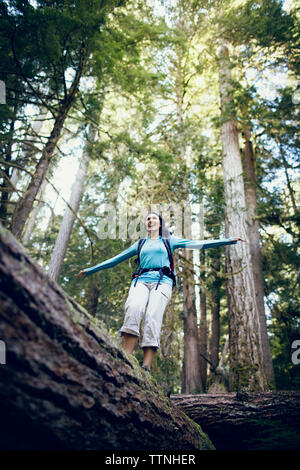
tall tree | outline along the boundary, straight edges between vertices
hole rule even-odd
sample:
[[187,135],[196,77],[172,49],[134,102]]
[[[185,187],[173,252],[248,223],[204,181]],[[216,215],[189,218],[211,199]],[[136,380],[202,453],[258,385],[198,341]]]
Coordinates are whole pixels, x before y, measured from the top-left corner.
[[[230,367],[231,381],[231,389],[247,388],[251,390],[264,390],[269,386],[265,371],[261,337],[262,338],[258,307],[255,292],[255,287],[250,249],[247,242],[226,249],[228,278],[227,283],[227,290],[229,310]],[[227,236],[237,235],[248,241],[245,195],[242,170],[242,164],[239,145],[237,124],[234,112],[232,79],[228,45],[225,40],[221,40],[219,48],[220,97],[222,112],[222,147],[224,192],[226,204],[226,232]]]
[[[16,166],[12,168],[11,182],[15,187],[21,178],[23,169],[31,167],[31,161],[36,158],[40,151],[39,145],[42,141],[41,133],[47,119],[47,115],[48,111],[44,105],[39,111],[37,115],[30,119],[29,128],[25,135],[22,139],[22,143],[16,161],[15,159]],[[13,192],[9,193],[9,198],[12,196]]]
[[[206,389],[207,375],[207,312],[207,307],[206,284],[206,274],[205,251],[200,254],[200,292],[200,314],[199,337],[199,343],[200,365],[200,369],[202,385],[204,390]],[[201,237],[202,239],[205,237]]]
[[210,361],[214,370],[218,365],[219,361],[220,343],[220,297],[221,299],[220,289],[222,282],[220,275],[220,269],[221,265],[220,258],[220,253],[218,252],[212,260],[212,274],[213,280],[211,284],[211,322],[210,345],[209,349],[210,351]]
[[26,225],[23,238],[22,240],[24,245],[28,244],[28,243],[33,232],[37,217],[40,211],[44,204],[43,197],[44,199],[45,192],[47,185],[47,179],[44,179],[43,183],[38,194],[38,199],[39,199],[31,212]]
[[11,228],[12,233],[19,239],[21,236],[27,219],[31,211],[35,199],[44,179],[54,152],[56,146],[61,135],[64,123],[66,119],[77,94],[81,76],[82,76],[84,70],[86,55],[85,48],[82,44],[81,50],[79,52],[80,57],[75,76],[69,89],[66,89],[65,94],[60,106],[49,138],[43,150],[42,155],[37,166],[34,174],[24,196],[19,201],[15,209],[13,216]]
[[[197,318],[195,288],[195,284],[193,272],[190,268],[193,262],[193,255],[191,250],[183,249],[183,256],[186,274],[183,279],[184,324],[184,339],[183,382],[182,387],[184,393],[198,393],[204,391],[204,387],[201,375],[199,343],[199,332]],[[185,46],[182,42],[175,47],[174,62],[176,101],[176,111],[178,135],[177,134],[179,164],[183,170],[182,183],[183,206],[185,209],[185,221],[185,238],[192,238],[192,233],[191,229],[192,223],[190,203],[189,197],[190,193],[188,170],[185,128],[184,99],[186,91],[187,75],[187,71],[185,67]],[[176,26],[183,34],[187,26],[182,4],[180,2],[179,7],[179,18]]]
[[[107,1],[102,2],[92,1],[88,8],[85,2],[80,1],[70,4],[66,2],[55,2],[50,6],[43,0],[39,0],[36,8],[28,6],[25,10],[22,21],[22,28],[17,28],[12,37],[12,52],[20,70],[20,74],[24,74],[16,51],[15,42],[20,41],[20,33],[25,30],[28,36],[28,29],[32,24],[32,17],[36,21],[37,29],[36,41],[43,43],[44,50],[43,65],[43,72],[49,74],[48,86],[50,95],[53,94],[56,98],[56,104],[53,103],[53,126],[48,139],[43,149],[41,157],[25,193],[16,206],[13,216],[11,228],[12,232],[17,238],[21,237],[25,224],[33,205],[36,196],[42,183],[60,137],[65,122],[78,94],[81,79],[87,71],[93,68],[93,53],[102,33],[102,27],[106,20],[108,13],[114,11],[115,7],[123,3],[119,0],[112,2]],[[37,100],[44,101],[39,90],[35,90],[35,85],[27,79],[28,86],[35,95]],[[40,54],[37,44],[36,54]],[[36,60],[40,60],[41,56],[37,55]],[[40,27],[38,20],[42,22]],[[48,19],[46,24],[43,20]],[[68,74],[72,77],[70,81]]]
[[88,169],[89,158],[88,145],[95,139],[96,130],[92,127],[91,127],[88,134],[87,143],[83,151],[78,170],[76,174],[74,182],[71,189],[71,194],[68,207],[66,208],[52,254],[48,271],[49,276],[56,281],[58,281],[71,234],[75,218],[78,211],[83,192]]
[[257,188],[255,165],[255,156],[251,139],[251,132],[249,126],[245,124],[243,130],[244,143],[243,154],[243,170],[244,180],[245,198],[247,209],[247,215],[248,233],[251,256],[255,287],[255,293],[260,322],[262,347],[263,349],[264,364],[269,385],[275,387],[275,381],[269,341],[267,332],[266,317],[264,303],[264,282],[262,264],[261,247],[259,229],[259,221],[257,217],[257,195],[256,186]]

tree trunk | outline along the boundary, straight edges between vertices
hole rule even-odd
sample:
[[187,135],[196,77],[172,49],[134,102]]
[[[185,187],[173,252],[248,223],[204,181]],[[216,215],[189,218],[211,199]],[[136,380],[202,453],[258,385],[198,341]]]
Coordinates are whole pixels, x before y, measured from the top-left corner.
[[197,318],[195,295],[195,290],[193,274],[189,268],[193,262],[193,255],[192,250],[183,249],[184,264],[187,268],[184,268],[183,289],[184,309],[184,350],[182,390],[186,393],[198,393],[204,391],[201,375],[200,364],[199,336]]
[[[46,107],[42,107],[40,112],[36,119],[32,122],[30,132],[26,139],[22,145],[21,156],[17,158],[16,163],[21,167],[21,166],[25,167],[31,160],[35,153],[37,153],[40,151],[34,145],[33,141],[34,141],[39,137],[41,130],[43,126],[43,122],[47,115],[48,111]],[[21,175],[23,169],[14,167],[12,171],[12,175],[10,179],[13,186],[16,187]],[[13,193],[13,192],[9,192],[9,200]]]
[[300,391],[285,391],[277,392],[230,393],[187,395],[171,395],[171,399],[175,405],[185,412],[189,417],[199,424],[209,434],[215,445],[217,450],[223,449],[240,450],[253,449],[268,450],[300,449],[300,434],[299,430],[300,414]]
[[[184,351],[182,381],[182,390],[186,393],[196,393],[204,391],[201,377],[200,364],[199,337],[195,296],[195,284],[193,275],[189,268],[193,262],[193,255],[191,250],[183,249],[182,256],[184,259],[183,295],[184,301]],[[186,154],[186,145],[184,131],[184,119],[183,100],[184,96],[183,73],[183,69],[181,51],[177,49],[176,76],[176,103],[178,136],[178,153],[180,165],[187,170],[183,180],[182,188],[185,213],[184,234],[184,238],[191,238],[192,235],[191,230],[192,222],[189,198],[189,187]]]
[[[227,283],[227,291],[229,314],[230,373],[230,384],[231,390],[238,390],[242,388],[250,390],[265,390],[268,386],[268,382],[263,361],[262,338],[259,316],[259,312],[256,301],[255,288],[250,249],[248,242],[239,242],[234,246],[226,248],[226,257],[228,278]],[[227,45],[223,42],[220,48],[220,94],[222,113],[222,144],[224,189],[226,206],[225,210],[226,216],[226,237],[237,236],[248,241],[246,215],[246,208],[241,159],[239,146],[237,125],[233,110],[233,93],[229,55]]]
[[220,336],[220,297],[221,279],[219,275],[221,266],[220,259],[220,253],[219,251],[213,259],[212,268],[213,266],[213,278],[211,296],[211,325],[210,348],[210,360],[212,364],[213,368],[216,368],[219,362]]
[[200,278],[201,282],[200,289],[200,314],[199,337],[199,342],[200,364],[200,370],[202,386],[204,392],[206,389],[207,375],[207,355],[208,357],[207,348],[207,303],[205,287],[205,250],[200,253],[200,263],[201,267]]
[[82,61],[77,70],[73,82],[64,99],[60,105],[58,113],[56,117],[52,131],[48,140],[43,150],[42,155],[29,185],[23,198],[21,198],[16,206],[13,216],[11,228],[13,235],[18,239],[20,239],[27,219],[32,209],[35,199],[45,177],[50,162],[53,156],[54,151],[62,132],[63,126],[72,105],[75,99],[76,94],[78,90],[80,79],[83,72],[84,57],[82,51]]
[[[49,267],[48,274],[53,280],[58,281],[69,242],[73,226],[75,219],[75,215],[78,211],[83,192],[88,169],[89,158],[89,154],[86,146],[83,153],[71,192],[69,203],[69,207],[66,208],[60,227],[52,255]],[[91,127],[88,143],[91,139],[94,140],[96,133],[95,129]]]
[[0,225],[0,335],[6,346],[6,363],[0,367],[0,379],[1,447],[17,449],[97,449],[140,450],[144,449],[171,450],[178,449],[182,450],[213,449],[210,440],[202,431],[164,396],[161,390],[140,367],[133,358],[126,355],[107,333],[101,324],[71,298],[33,262],[14,238]]
[[44,198],[46,188],[47,184],[47,180],[45,178],[38,194],[39,195],[38,199],[39,199],[30,214],[29,219],[27,223],[22,241],[24,245],[27,245],[31,237],[36,221],[38,215],[40,211],[44,204],[43,198]]
[[[184,313],[184,354],[183,363],[182,386],[183,393],[198,393],[204,391],[201,375],[200,364],[199,335],[197,317],[195,294],[195,285],[193,273],[190,268],[193,263],[193,255],[192,250],[183,249],[182,253],[184,277],[183,278],[183,291]],[[184,225],[186,230],[184,236],[187,238],[191,238],[191,222]],[[188,211],[186,211],[185,216],[188,217]]]
[[[185,270],[185,276],[183,280],[184,313],[184,355],[183,368],[184,366],[182,389],[185,393],[198,393],[203,391],[203,386],[201,378],[200,367],[199,337],[197,319],[196,313],[195,296],[194,281],[191,273]],[[192,262],[192,252],[189,250],[183,250],[183,255],[186,261]]]
[[277,137],[276,141],[279,146],[280,154],[282,158],[287,184],[287,186],[291,201],[293,209],[294,215],[298,214],[298,209],[295,197],[295,192],[292,186],[288,171],[288,163],[286,159],[285,154],[283,150],[282,145]]
[[90,288],[88,291],[88,309],[89,313],[93,316],[96,316],[98,307],[98,301],[100,292],[100,288],[99,281],[97,275],[94,275],[92,281]]
[[261,333],[261,337],[264,359],[264,363],[269,386],[275,388],[275,380],[271,355],[269,340],[267,332],[266,318],[264,304],[264,284],[260,243],[259,224],[256,218],[257,212],[256,174],[255,173],[255,156],[253,150],[252,143],[250,139],[250,130],[245,125],[243,132],[245,143],[243,151],[243,161],[244,179],[245,195],[247,207],[248,225],[249,241],[254,279],[257,306],[259,314]]

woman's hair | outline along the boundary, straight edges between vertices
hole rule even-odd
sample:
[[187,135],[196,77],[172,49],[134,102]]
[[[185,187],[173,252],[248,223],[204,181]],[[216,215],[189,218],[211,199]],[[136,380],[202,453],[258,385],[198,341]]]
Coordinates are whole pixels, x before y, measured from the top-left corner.
[[157,215],[160,221],[159,235],[163,237],[164,238],[170,238],[171,234],[168,228],[167,227],[165,222],[161,214],[157,212],[153,211],[150,211],[146,217],[147,218],[150,214],[154,214]]

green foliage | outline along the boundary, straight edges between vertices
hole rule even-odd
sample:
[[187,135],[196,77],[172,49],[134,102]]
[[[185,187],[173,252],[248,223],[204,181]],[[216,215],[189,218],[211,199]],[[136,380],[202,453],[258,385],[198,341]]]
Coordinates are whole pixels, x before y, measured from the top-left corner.
[[232,3],[232,8],[225,10],[220,22],[222,28],[222,32],[232,40],[237,43],[247,44],[247,42],[253,40],[262,47],[269,47],[273,45],[277,46],[291,41],[292,37],[292,33],[294,26],[294,20],[293,16],[283,10],[281,1],[275,0],[251,0],[245,2],[243,6],[236,7]]

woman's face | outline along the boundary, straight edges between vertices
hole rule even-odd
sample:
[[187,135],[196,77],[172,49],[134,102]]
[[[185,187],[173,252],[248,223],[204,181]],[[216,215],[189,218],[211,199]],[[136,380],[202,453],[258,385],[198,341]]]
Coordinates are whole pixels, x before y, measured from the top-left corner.
[[152,232],[159,231],[160,226],[160,222],[159,217],[155,214],[149,214],[146,218],[146,227],[148,231],[148,232]]

